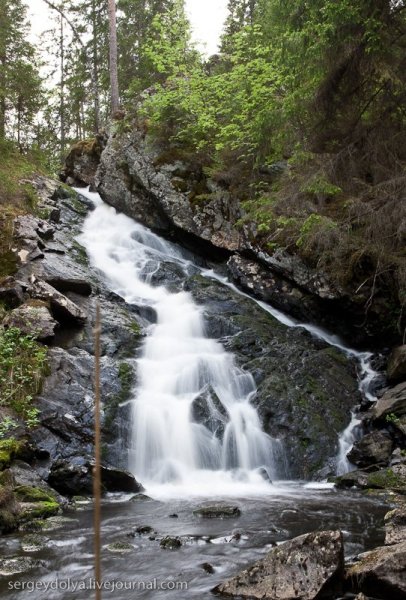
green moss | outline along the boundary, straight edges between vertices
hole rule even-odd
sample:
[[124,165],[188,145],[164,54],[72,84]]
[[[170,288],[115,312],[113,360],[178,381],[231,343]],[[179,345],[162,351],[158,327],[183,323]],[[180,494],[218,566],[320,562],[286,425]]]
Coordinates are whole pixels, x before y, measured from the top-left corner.
[[89,264],[89,259],[86,251],[84,247],[75,240],[72,243],[72,249],[75,261],[84,266],[88,266]]
[[401,491],[406,491],[406,483],[405,479],[400,476],[395,474],[391,468],[390,468],[371,473],[368,476],[368,487],[375,488],[388,489],[392,489]]
[[130,324],[129,327],[130,329],[135,335],[140,336],[141,334],[141,330],[140,326],[137,321],[133,320]]
[[36,487],[24,486],[18,486],[14,491],[17,499],[22,502],[55,502],[55,496],[41,489]]
[[60,509],[59,504],[55,501],[39,501],[41,502],[36,502],[24,507],[24,509],[21,514],[21,519],[24,520],[39,519],[43,519],[52,516],[57,515]]
[[124,362],[119,363],[118,376],[121,386],[120,392],[112,397],[106,404],[105,411],[104,425],[107,429],[111,427],[117,414],[118,407],[129,399],[135,378],[134,370],[130,363]]
[[338,349],[333,347],[329,347],[321,351],[325,354],[329,356],[339,363],[347,366],[349,361],[347,355],[343,352],[339,351]]
[[2,470],[10,465],[13,459],[18,456],[22,449],[25,443],[17,441],[13,438],[8,438],[10,439],[0,440],[0,470]]

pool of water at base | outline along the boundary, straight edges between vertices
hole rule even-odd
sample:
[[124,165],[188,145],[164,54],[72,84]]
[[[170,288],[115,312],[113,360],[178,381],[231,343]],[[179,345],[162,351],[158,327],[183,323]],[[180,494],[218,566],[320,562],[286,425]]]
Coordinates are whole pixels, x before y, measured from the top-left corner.
[[[344,532],[346,559],[384,542],[383,517],[389,506],[376,497],[368,497],[352,491],[344,492],[321,485],[300,485],[296,483],[270,486],[270,493],[252,497],[214,498],[176,498],[155,493],[154,500],[129,501],[129,497],[114,495],[104,500],[102,510],[102,561],[103,597],[121,600],[154,598],[174,600],[212,598],[211,588],[262,557],[276,544],[305,533],[317,530],[340,529]],[[85,505],[80,511],[64,514],[71,519],[55,529],[39,534],[47,539],[46,547],[36,552],[24,552],[20,545],[26,533],[11,534],[2,538],[0,557],[27,556],[40,560],[41,564],[27,573],[0,578],[0,593],[2,600],[51,598],[55,600],[81,599],[94,597],[94,591],[84,591],[83,587],[93,587],[93,513],[90,505]],[[194,509],[206,503],[210,504],[218,501],[240,506],[242,516],[229,519],[203,519],[193,514]],[[160,540],[166,536],[180,536],[183,544],[178,550],[161,549]],[[111,553],[106,546],[116,542],[125,542],[133,545],[131,552],[120,554]],[[156,533],[147,535],[134,534],[136,528],[151,526]],[[202,566],[207,562],[215,571],[208,574]]]

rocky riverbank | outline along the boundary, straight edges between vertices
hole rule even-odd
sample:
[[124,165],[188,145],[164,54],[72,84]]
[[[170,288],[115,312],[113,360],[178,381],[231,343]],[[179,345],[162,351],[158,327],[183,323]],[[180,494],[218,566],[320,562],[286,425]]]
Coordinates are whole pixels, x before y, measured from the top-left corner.
[[6,331],[17,331],[41,342],[47,350],[45,376],[40,393],[33,404],[37,420],[31,424],[23,421],[4,404],[0,408],[3,421],[9,424],[0,441],[0,530],[9,531],[31,520],[58,514],[74,496],[92,494],[93,434],[93,332],[96,296],[100,303],[103,315],[103,342],[102,377],[104,408],[103,484],[106,491],[140,491],[141,487],[132,475],[124,471],[127,465],[123,453],[128,425],[128,413],[119,406],[128,396],[134,377],[133,360],[142,338],[143,320],[131,308],[112,296],[88,265],[85,251],[75,239],[88,209],[75,192],[46,177],[36,177],[32,182],[38,197],[38,210],[44,218],[28,214],[15,219],[14,235],[15,253],[18,257],[19,265],[17,273],[0,281],[0,298],[3,308],[3,326]]

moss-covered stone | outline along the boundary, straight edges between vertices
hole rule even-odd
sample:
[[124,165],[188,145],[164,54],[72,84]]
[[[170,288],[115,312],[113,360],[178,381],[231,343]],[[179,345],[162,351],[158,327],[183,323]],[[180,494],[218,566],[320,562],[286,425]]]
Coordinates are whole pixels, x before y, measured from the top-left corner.
[[47,492],[42,489],[36,487],[24,486],[18,486],[14,491],[17,498],[20,502],[55,502],[55,495],[51,495],[51,493]]
[[22,507],[21,520],[41,519],[45,519],[49,517],[57,515],[60,510],[59,504],[55,501],[39,501],[41,502],[24,503]]
[[134,369],[130,363],[124,361],[119,364],[118,373],[118,377],[121,387],[120,391],[111,398],[109,400],[105,407],[105,412],[104,425],[106,428],[110,428],[117,414],[118,408],[121,404],[129,400],[132,388],[133,388],[135,377]]
[[173,537],[168,536],[164,538],[163,538],[160,543],[160,547],[164,549],[171,550],[179,549],[182,545],[182,544],[181,540],[177,537]]
[[0,470],[7,468],[11,463],[13,459],[17,457],[24,447],[24,443],[13,438],[8,438],[10,439],[0,440]]
[[133,551],[134,550],[134,546],[127,542],[115,542],[107,546],[107,550],[112,553],[116,553],[120,554],[129,553]]

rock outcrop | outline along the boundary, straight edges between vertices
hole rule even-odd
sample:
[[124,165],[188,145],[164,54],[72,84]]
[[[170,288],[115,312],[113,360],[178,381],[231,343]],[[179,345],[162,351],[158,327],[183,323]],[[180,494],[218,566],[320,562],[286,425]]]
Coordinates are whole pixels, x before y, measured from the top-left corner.
[[342,534],[338,531],[326,531],[306,534],[284,543],[268,553],[266,557],[214,589],[214,593],[227,597],[232,597],[244,599],[279,600],[311,600],[336,597],[333,595],[340,591],[341,579],[344,569],[344,550]]
[[406,596],[406,541],[389,546],[377,548],[370,552],[363,554],[358,562],[348,568],[346,572],[347,585],[355,592],[361,592],[368,596],[378,599],[385,600],[403,600]]

